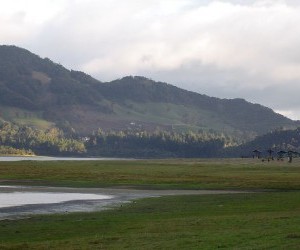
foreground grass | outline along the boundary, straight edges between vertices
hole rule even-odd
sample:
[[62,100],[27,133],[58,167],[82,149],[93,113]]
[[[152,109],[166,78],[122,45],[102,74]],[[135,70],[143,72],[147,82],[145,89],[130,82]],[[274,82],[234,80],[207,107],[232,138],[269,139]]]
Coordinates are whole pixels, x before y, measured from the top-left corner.
[[[92,213],[78,213],[59,215],[37,216],[27,219],[10,221],[8,220],[0,221],[0,249],[164,249],[214,249],[218,248],[237,249],[299,249],[300,241],[300,191],[281,192],[221,195],[162,197],[141,200],[110,210]],[[295,190],[300,189],[300,161],[295,161],[291,164],[283,162],[260,162],[252,159],[236,160],[160,160],[116,161],[80,161],[36,162],[32,161],[14,162],[0,162],[0,179],[2,183],[88,187],[118,186],[146,188],[233,189],[258,189]]]
[[225,195],[185,196],[164,197],[139,200],[116,209],[93,213],[79,213],[64,215],[38,216],[33,218],[14,221],[0,221],[0,249],[7,249],[138,249],[215,249],[219,248],[232,249],[299,249],[300,241],[300,192],[285,192],[283,193],[264,193]]
[[40,162],[34,161],[12,162],[0,162],[0,177],[1,183],[39,185],[48,185],[82,187],[125,186],[132,186],[140,188],[179,189],[187,188],[192,189],[279,189],[283,190],[300,189],[300,163],[299,159],[295,160],[292,164],[285,162],[262,162],[257,160],[249,159],[209,160],[135,160],[113,161],[58,161]]

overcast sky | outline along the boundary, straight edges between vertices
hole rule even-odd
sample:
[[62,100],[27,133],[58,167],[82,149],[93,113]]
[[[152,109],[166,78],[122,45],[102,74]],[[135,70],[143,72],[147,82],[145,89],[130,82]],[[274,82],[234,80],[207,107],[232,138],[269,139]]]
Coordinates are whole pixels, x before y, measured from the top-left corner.
[[164,81],[183,88],[212,96],[224,98],[244,98],[249,101],[265,105],[293,119],[300,119],[300,0],[222,0],[215,1],[201,0],[27,0],[0,0],[0,44],[13,44],[27,49],[34,53],[60,63],[70,69],[81,70],[102,81],[108,81],[128,75],[142,75],[155,80]]

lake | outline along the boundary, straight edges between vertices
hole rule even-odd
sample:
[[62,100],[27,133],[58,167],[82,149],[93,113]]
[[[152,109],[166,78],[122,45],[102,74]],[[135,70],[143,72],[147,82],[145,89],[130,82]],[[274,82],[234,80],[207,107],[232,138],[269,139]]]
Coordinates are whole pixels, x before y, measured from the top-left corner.
[[28,205],[41,204],[49,204],[65,202],[69,201],[96,200],[111,199],[113,196],[96,194],[76,193],[60,193],[38,192],[8,192],[6,193],[0,193],[0,208],[20,206]]
[[113,195],[107,194],[100,192],[93,192],[87,189],[57,188],[46,187],[12,186],[5,186],[3,184],[0,188],[0,220],[21,218],[37,214],[61,213],[74,212],[84,212],[105,209],[106,206],[114,204],[115,196]]
[[39,156],[0,156],[0,161],[24,161],[28,160],[33,161],[99,161],[99,160],[103,161],[118,160],[127,160],[129,159],[115,158],[95,158],[97,157],[92,158],[88,158],[72,157],[57,157]]

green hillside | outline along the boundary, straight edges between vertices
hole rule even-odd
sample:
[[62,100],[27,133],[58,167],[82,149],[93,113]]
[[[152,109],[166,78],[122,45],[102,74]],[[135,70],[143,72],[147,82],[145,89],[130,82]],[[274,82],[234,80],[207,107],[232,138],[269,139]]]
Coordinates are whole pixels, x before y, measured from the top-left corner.
[[181,89],[166,83],[158,82],[142,77],[126,77],[111,82],[103,83],[82,72],[68,70],[61,65],[53,62],[47,58],[43,59],[26,50],[13,46],[0,46],[0,118],[4,120],[43,129],[48,129],[54,125],[66,131],[71,130],[83,135],[90,134],[100,128],[105,131],[112,130],[141,130],[154,131],[158,129],[181,132],[190,131],[212,131],[221,132],[235,136],[236,138],[249,139],[280,127],[289,128],[294,128],[299,124],[259,104],[253,104],[241,99],[219,99]]

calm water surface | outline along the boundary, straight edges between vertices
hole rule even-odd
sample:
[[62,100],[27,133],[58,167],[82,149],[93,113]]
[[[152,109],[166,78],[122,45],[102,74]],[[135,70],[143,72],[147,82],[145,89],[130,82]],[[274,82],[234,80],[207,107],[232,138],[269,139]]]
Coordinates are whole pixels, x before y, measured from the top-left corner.
[[36,214],[62,213],[71,212],[80,212],[95,211],[104,209],[109,205],[114,204],[115,195],[104,193],[87,192],[87,189],[58,188],[44,187],[8,186],[0,185],[0,220],[12,218],[20,218]]
[[69,157],[56,157],[38,156],[0,156],[0,161],[22,161],[26,160],[37,161],[90,161],[93,160],[91,161],[103,160],[101,161],[108,160],[125,160],[127,159],[117,158],[87,158]]
[[89,200],[96,200],[111,199],[113,196],[96,194],[76,193],[58,193],[36,192],[8,192],[6,193],[0,193],[0,208],[19,206],[27,205],[40,204],[49,204],[58,203],[76,200],[76,201]]

